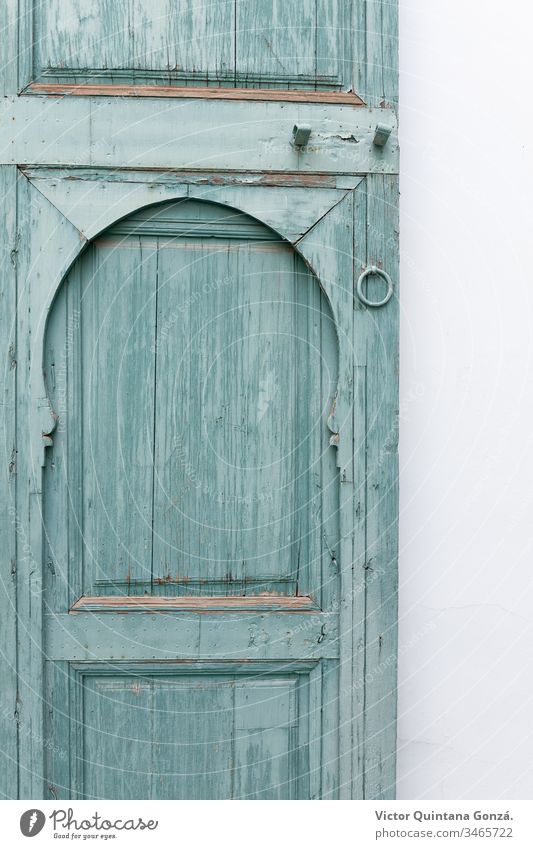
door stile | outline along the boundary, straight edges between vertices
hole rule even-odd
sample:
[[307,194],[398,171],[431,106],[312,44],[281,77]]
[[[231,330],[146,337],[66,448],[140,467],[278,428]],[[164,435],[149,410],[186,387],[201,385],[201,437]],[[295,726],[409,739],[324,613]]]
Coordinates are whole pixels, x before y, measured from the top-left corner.
[[[330,442],[336,449],[338,473],[340,533],[338,559],[340,584],[338,602],[334,607],[339,619],[339,659],[337,663],[339,679],[337,703],[338,729],[333,742],[333,735],[325,734],[325,743],[329,741],[329,749],[323,754],[324,766],[323,798],[350,798],[353,742],[352,716],[352,547],[354,470],[353,465],[353,419],[352,415],[353,371],[352,325],[353,321],[353,261],[352,257],[354,236],[354,191],[350,191],[299,243],[298,247],[317,275],[329,297],[337,327],[339,358],[338,390],[335,405],[328,422],[331,433]],[[331,762],[338,759],[338,775],[333,786]]]
[[19,175],[15,166],[0,166],[0,196],[2,200],[0,219],[0,277],[1,285],[0,336],[3,346],[2,370],[0,376],[1,419],[3,428],[2,459],[0,470],[0,498],[4,507],[0,521],[0,628],[1,651],[0,656],[0,730],[3,743],[0,764],[0,798],[11,798],[17,793],[18,777],[17,769],[19,716],[17,694],[17,550],[19,546],[19,517],[16,506],[17,452],[16,381],[17,349],[16,326],[17,275],[16,270],[18,252],[16,192]]
[[394,282],[394,296],[385,307],[373,308],[363,305],[356,296],[354,300],[354,346],[360,367],[360,391],[365,403],[357,403],[358,391],[355,396],[356,466],[359,470],[356,492],[356,509],[364,521],[356,521],[354,564],[364,573],[364,635],[360,650],[355,653],[355,688],[358,715],[363,708],[363,723],[359,725],[363,742],[360,753],[353,752],[362,771],[362,798],[381,799],[394,798],[396,746],[397,676],[397,570],[398,546],[397,521],[398,489],[398,370],[399,330],[398,177],[369,174],[360,194],[361,206],[366,211],[357,218],[366,221],[366,233],[360,233],[354,252],[356,279],[362,268],[374,265],[386,270]]
[[[367,565],[366,560],[366,492],[367,458],[366,432],[367,420],[367,367],[365,330],[364,321],[359,321],[359,302],[353,285],[353,334],[354,368],[353,413],[353,429],[354,439],[353,462],[354,472],[352,546],[353,580],[352,593],[352,657],[353,661],[352,686],[353,742],[352,759],[352,798],[364,798],[365,718],[365,684],[366,600]],[[355,284],[360,274],[366,267],[366,248],[369,225],[367,215],[366,178],[354,194],[353,280]]]
[[25,179],[19,179],[17,198],[20,245],[17,255],[18,298],[17,333],[19,340],[17,370],[17,429],[19,440],[16,501],[19,566],[17,573],[18,663],[18,707],[21,744],[19,750],[20,798],[43,799],[45,733],[44,728],[44,712],[50,707],[43,703],[44,684],[43,677],[43,571],[46,567],[42,495],[45,446],[51,442],[50,434],[55,424],[43,382],[43,337],[50,296],[84,243],[78,231]]
[[18,695],[21,742],[19,753],[19,797],[26,799],[43,798],[44,760],[43,706],[42,609],[42,561],[43,545],[41,508],[42,474],[40,459],[36,462],[35,451],[36,441],[32,432],[32,425],[40,412],[33,409],[27,390],[31,363],[31,342],[34,337],[32,325],[37,315],[31,309],[30,274],[30,249],[33,225],[29,198],[30,186],[24,179],[19,184],[17,203],[21,241],[21,247],[18,257],[18,274],[17,333],[21,343],[18,352],[17,377],[17,429],[21,447],[18,454],[16,510],[20,520],[17,582],[18,652]]

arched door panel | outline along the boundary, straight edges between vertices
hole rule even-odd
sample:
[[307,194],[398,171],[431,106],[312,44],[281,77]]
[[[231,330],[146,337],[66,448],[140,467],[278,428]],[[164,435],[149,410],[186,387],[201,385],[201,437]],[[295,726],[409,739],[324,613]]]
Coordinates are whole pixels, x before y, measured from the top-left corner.
[[336,727],[338,686],[335,599],[338,595],[339,475],[328,422],[338,389],[338,339],[329,304],[316,278],[291,246],[267,228],[235,210],[209,203],[186,201],[147,208],[105,232],[91,243],[70,271],[53,304],[45,338],[45,377],[50,402],[58,421],[44,470],[43,507],[48,569],[45,574],[47,732],[53,741],[68,735],[75,742],[67,766],[53,746],[45,755],[45,768],[55,795],[95,798],[308,798],[317,794],[309,773],[323,734],[321,722]]
[[[71,606],[80,595],[311,595],[320,603],[322,558],[338,544],[336,452],[329,447],[327,419],[337,387],[337,341],[332,315],[317,281],[288,243],[246,217],[210,204],[185,202],[132,217],[93,242],[71,272],[54,305],[45,344],[51,401],[59,417],[53,460],[45,476],[57,480],[44,488],[71,503],[72,543],[79,560],[70,559]],[[48,534],[52,558],[61,572],[67,571],[57,552],[65,550],[62,528]]]

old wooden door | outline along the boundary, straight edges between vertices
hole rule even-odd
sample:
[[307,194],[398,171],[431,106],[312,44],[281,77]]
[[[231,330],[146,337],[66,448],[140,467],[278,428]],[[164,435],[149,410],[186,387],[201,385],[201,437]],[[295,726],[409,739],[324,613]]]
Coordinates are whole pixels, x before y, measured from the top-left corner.
[[394,794],[396,619],[397,413],[397,150],[395,108],[395,12],[390,3],[255,0],[130,2],[9,0],[6,9],[0,135],[2,281],[4,470],[2,480],[9,511],[0,528],[2,544],[2,794],[20,798],[291,799],[384,798]]

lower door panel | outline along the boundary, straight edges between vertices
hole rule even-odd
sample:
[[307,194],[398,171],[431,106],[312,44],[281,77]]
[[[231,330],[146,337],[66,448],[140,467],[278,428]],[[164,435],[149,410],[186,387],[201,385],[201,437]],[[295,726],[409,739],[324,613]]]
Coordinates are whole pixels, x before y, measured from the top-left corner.
[[139,799],[309,799],[320,795],[320,732],[322,712],[323,661],[280,664],[258,663],[73,664],[66,662],[48,662],[48,710],[47,795],[57,798]]

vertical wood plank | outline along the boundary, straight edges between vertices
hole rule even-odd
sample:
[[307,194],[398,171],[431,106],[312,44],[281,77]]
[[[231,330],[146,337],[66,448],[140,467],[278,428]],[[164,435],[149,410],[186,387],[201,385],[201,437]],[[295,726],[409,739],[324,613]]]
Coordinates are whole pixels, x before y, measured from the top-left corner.
[[339,84],[343,83],[343,88],[346,88],[344,79],[345,67],[345,49],[346,43],[345,17],[346,7],[351,6],[351,0],[344,0],[340,3],[329,0],[316,0],[315,7],[315,21],[316,31],[315,35],[316,67],[317,84],[321,78],[337,79]]
[[[366,598],[367,565],[366,554],[366,502],[367,447],[366,442],[367,418],[367,367],[366,315],[361,312],[361,305],[353,289],[354,302],[353,345],[355,366],[354,371],[353,417],[354,439],[353,568],[352,603],[353,638],[352,643],[353,669],[352,697],[353,739],[352,798],[364,798],[364,730],[365,682]],[[367,192],[365,179],[354,192],[354,211],[353,278],[355,283],[362,270],[366,267],[367,245]]]
[[[4,0],[0,5],[0,96],[13,95],[17,93],[19,73],[19,40],[18,36],[19,24],[19,0]],[[24,4],[22,4],[22,15],[24,12]]]
[[35,72],[34,60],[35,52],[35,31],[34,27],[35,19],[35,0],[18,0],[17,38],[16,43],[18,66],[17,91],[20,92],[33,80]]
[[398,101],[398,5],[397,0],[365,0],[365,20],[366,46],[364,68],[365,81],[364,86],[364,93],[359,92],[369,106],[396,106]]
[[[306,785],[305,776],[299,776],[300,782],[296,780],[296,769],[298,762],[298,741],[297,726],[298,693],[296,681],[270,678],[263,681],[235,683],[234,732],[234,799],[297,799],[298,783]],[[308,790],[302,788],[304,798],[308,797]]]
[[390,798],[394,797],[396,728],[397,606],[398,508],[398,324],[398,178],[369,174],[367,182],[367,264],[382,267],[390,274],[395,286],[395,297],[382,309],[365,308],[355,312],[356,318],[366,323],[367,357],[367,394],[366,544],[367,589],[366,594],[365,715],[365,798]]
[[46,612],[66,612],[83,591],[84,535],[83,520],[83,471],[84,467],[83,436],[83,362],[81,318],[82,276],[87,263],[86,257],[75,264],[58,293],[48,319],[44,343],[44,371],[46,391],[58,420],[53,437],[53,447],[46,452],[46,460],[43,472],[43,515],[45,546],[43,555],[44,585],[44,602]]
[[76,748],[76,740],[72,730],[77,716],[75,711],[71,678],[73,674],[69,669],[70,663],[64,662],[46,662],[44,680],[44,728],[46,744],[44,748],[45,776],[45,784],[44,799],[72,799],[77,798],[71,777],[71,766]]
[[[17,576],[17,613],[19,625],[17,636],[19,701],[19,790],[21,798],[43,799],[44,785],[44,769],[43,758],[45,741],[43,725],[44,714],[42,609],[43,605],[43,555],[42,470],[43,441],[41,428],[45,420],[52,427],[47,400],[40,394],[37,401],[32,391],[40,393],[43,351],[36,341],[46,320],[45,296],[51,265],[44,258],[48,249],[59,267],[61,262],[69,263],[69,256],[75,256],[84,240],[79,233],[24,177],[17,184],[17,211],[20,239],[17,252],[19,289],[17,301],[17,335],[19,341],[17,363],[17,432],[20,446],[17,456],[16,502],[18,551]],[[39,385],[32,388],[32,375]]]
[[351,8],[346,10],[345,25],[346,29],[345,38],[345,57],[344,78],[346,87],[357,93],[367,103],[366,78],[367,46],[366,11],[367,0],[353,0]]
[[[165,55],[172,57],[171,66],[190,75],[193,82],[203,78],[206,83],[219,81],[227,85],[234,75],[235,67],[235,0],[218,0],[214,3],[210,0],[179,0],[170,4],[168,22],[162,20],[162,28],[166,42],[164,50],[152,57],[150,68],[163,63]],[[153,16],[153,0],[142,0],[145,7],[144,20],[148,22]],[[136,56],[136,62],[142,67],[141,56]],[[142,24],[139,29],[139,37],[145,28]]]
[[[20,282],[17,304],[17,334],[19,340],[17,374],[17,431],[19,442],[16,499],[18,531],[17,578],[17,614],[19,625],[17,637],[20,745],[19,750],[19,792],[21,798],[43,798],[44,767],[43,762],[43,683],[42,668],[43,658],[42,635],[42,538],[40,534],[41,512],[41,474],[40,459],[31,455],[36,442],[32,430],[37,411],[31,410],[28,389],[32,357],[41,355],[32,350],[34,325],[44,318],[32,310],[31,286],[37,281],[32,280],[32,251],[39,250],[39,224],[43,227],[39,208],[32,208],[32,188],[26,178],[18,181],[17,203],[20,240],[18,255],[18,278]],[[45,230],[57,223],[52,213],[44,224]]]
[[154,766],[152,754],[154,741],[152,734],[154,713],[156,709],[154,682],[148,677],[84,676],[78,689],[78,698],[83,698],[83,745],[74,752],[80,760],[80,774],[83,778],[83,785],[77,789],[81,798],[98,798],[102,799],[125,798],[140,799],[152,798],[150,788]]
[[196,681],[190,679],[170,678],[166,680],[154,680],[153,748],[152,759],[153,766],[151,799],[231,799],[233,785],[232,772],[235,767],[234,738],[235,712],[235,686],[233,680],[218,680],[214,677],[202,676]]
[[83,403],[84,505],[83,530],[85,539],[84,588],[88,592],[96,581],[116,581],[119,586],[140,580],[151,584],[153,434],[154,420],[156,285],[157,277],[157,243],[132,237],[123,239],[101,239],[83,256],[81,321],[83,352]]
[[43,360],[46,389],[54,410],[59,418],[54,434],[53,450],[47,450],[43,472],[43,526],[44,530],[43,569],[44,605],[46,612],[58,612],[68,610],[70,586],[68,570],[69,558],[69,536],[65,531],[66,518],[69,514],[68,466],[66,445],[70,429],[71,404],[67,392],[68,381],[67,377],[68,365],[66,340],[68,323],[66,286],[57,295],[49,320]]
[[315,800],[321,799],[322,795],[321,781],[322,777],[322,684],[323,662],[317,664],[310,674],[308,688],[309,695],[308,700],[308,762],[309,784],[309,800]]
[[[63,470],[63,477],[66,487],[68,499],[64,516],[67,520],[67,539],[68,545],[66,569],[67,582],[56,610],[63,612],[68,609],[72,602],[72,598],[79,598],[83,592],[84,572],[83,565],[85,561],[83,511],[84,485],[84,457],[81,449],[85,430],[83,402],[84,388],[84,375],[82,322],[83,275],[84,261],[90,261],[87,253],[79,263],[75,264],[62,288],[66,298],[66,316],[65,337],[63,341],[64,370],[66,378],[64,420],[62,430],[66,437],[65,454],[66,465]],[[56,455],[56,446],[54,442],[52,456]],[[59,426],[61,430],[61,413],[59,413]]]
[[316,64],[316,1],[311,0],[237,0],[236,37],[236,76],[244,80],[249,74],[260,85],[268,84],[269,79],[291,80],[296,84],[299,77],[314,78]]
[[111,78],[124,82],[135,80],[135,71],[145,71],[148,79],[153,71],[160,72],[161,82],[170,82],[173,77],[189,75],[197,84],[221,78],[231,78],[234,70],[234,0],[163,0],[156,5],[150,0],[132,0],[127,5],[110,0],[51,0],[44,4],[38,4],[36,12],[36,64],[38,72],[49,68],[57,70],[66,69],[82,78],[89,73],[92,79]]
[[2,166],[0,170],[0,334],[1,344],[0,403],[2,430],[0,474],[0,502],[3,506],[0,516],[0,548],[2,555],[0,562],[0,679],[2,683],[0,690],[0,735],[2,742],[0,749],[0,798],[17,798],[17,665],[16,556],[18,519],[15,498],[15,482],[17,470],[16,411],[16,359],[17,355],[15,315],[17,294],[16,289],[16,269],[18,248],[16,190],[18,175],[16,167]]
[[[349,798],[351,790],[352,748],[352,663],[351,656],[352,634],[352,511],[354,474],[353,465],[353,423],[351,415],[354,367],[352,346],[353,302],[353,254],[354,228],[353,193],[349,192],[327,215],[298,242],[298,248],[317,274],[331,301],[337,328],[339,359],[338,393],[331,426],[336,449],[339,489],[339,525],[338,557],[334,558],[339,569],[340,593],[336,610],[339,614],[340,654],[337,695],[333,698],[330,690],[326,696],[330,709],[323,731],[322,798]],[[332,600],[327,598],[333,587],[333,582],[325,580],[323,587],[323,604]],[[331,725],[332,704],[336,704],[335,734]]]
[[351,612],[353,625],[352,644],[353,671],[352,678],[352,736],[353,740],[352,761],[352,798],[364,798],[365,709],[365,654],[366,632],[366,587],[368,572],[366,556],[366,476],[367,464],[366,435],[367,371],[366,366],[357,364],[355,368],[354,411],[354,491],[353,514],[353,576]]

